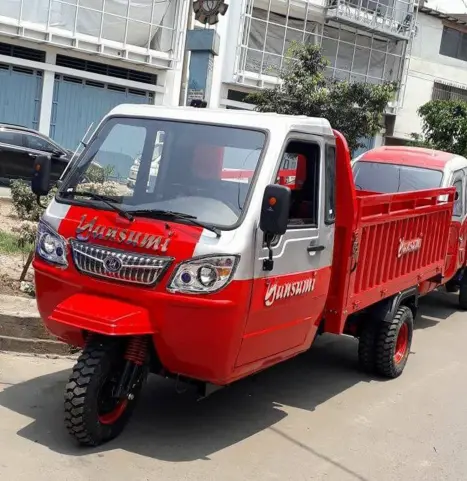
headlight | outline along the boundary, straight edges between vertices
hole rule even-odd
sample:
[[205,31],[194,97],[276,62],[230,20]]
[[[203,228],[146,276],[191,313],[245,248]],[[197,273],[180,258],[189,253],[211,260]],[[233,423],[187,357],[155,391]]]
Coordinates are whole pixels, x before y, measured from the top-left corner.
[[191,260],[180,265],[175,272],[168,286],[168,291],[175,292],[197,294],[203,294],[215,292],[225,287],[231,280],[234,274],[239,258],[236,256],[211,256]]
[[68,266],[66,255],[67,255],[66,244],[65,240],[56,232],[44,222],[40,220],[36,241],[36,252],[38,256],[50,263],[64,266]]

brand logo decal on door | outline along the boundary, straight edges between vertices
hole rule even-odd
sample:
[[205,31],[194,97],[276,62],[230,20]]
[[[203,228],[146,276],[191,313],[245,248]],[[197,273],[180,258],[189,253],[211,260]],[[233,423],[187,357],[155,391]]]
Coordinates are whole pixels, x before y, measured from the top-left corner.
[[400,242],[398,252],[398,258],[400,258],[405,255],[411,253],[415,252],[421,249],[422,244],[422,240],[421,238],[418,238],[407,241],[403,239],[400,239]]
[[315,286],[315,277],[310,277],[300,281],[292,282],[282,284],[274,283],[268,286],[265,296],[265,305],[268,307],[272,306],[276,300],[288,298],[305,294],[313,291]]

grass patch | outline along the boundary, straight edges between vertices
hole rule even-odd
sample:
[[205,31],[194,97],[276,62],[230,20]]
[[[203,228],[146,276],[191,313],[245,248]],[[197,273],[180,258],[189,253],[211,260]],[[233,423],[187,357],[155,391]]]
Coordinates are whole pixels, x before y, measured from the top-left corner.
[[18,242],[18,236],[15,234],[3,231],[0,230],[0,253],[7,254],[22,254],[29,253],[33,248],[33,244],[27,244],[21,247]]

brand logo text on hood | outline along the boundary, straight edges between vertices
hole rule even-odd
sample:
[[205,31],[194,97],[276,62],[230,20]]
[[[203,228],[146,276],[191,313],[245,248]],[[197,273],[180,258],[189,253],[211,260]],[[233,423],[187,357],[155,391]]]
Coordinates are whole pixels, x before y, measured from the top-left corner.
[[122,244],[143,248],[150,249],[155,251],[166,252],[170,242],[170,237],[165,238],[145,233],[133,231],[128,229],[110,227],[98,224],[98,217],[94,217],[91,221],[87,221],[87,216],[83,215],[76,230],[77,239],[81,241],[86,241],[90,239],[97,239],[113,241]]

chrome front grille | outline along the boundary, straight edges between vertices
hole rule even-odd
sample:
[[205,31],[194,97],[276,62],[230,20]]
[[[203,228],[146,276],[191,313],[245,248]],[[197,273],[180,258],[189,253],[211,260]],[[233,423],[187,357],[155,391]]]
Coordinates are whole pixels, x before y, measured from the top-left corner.
[[170,265],[173,259],[168,257],[160,257],[128,252],[80,242],[73,240],[70,241],[72,251],[73,261],[78,271],[86,275],[95,276],[111,280],[145,286],[152,286],[156,284]]

